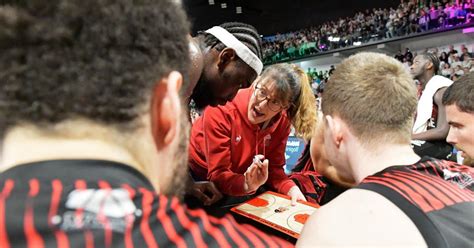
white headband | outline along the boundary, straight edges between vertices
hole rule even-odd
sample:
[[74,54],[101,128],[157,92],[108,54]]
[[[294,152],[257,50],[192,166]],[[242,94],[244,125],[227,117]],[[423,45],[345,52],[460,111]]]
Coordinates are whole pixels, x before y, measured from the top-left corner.
[[210,34],[214,36],[221,42],[228,47],[234,49],[239,58],[240,58],[253,69],[256,71],[257,75],[261,73],[263,68],[263,64],[259,58],[246,46],[234,36],[222,27],[218,26],[215,26],[210,29],[206,30],[205,32]]

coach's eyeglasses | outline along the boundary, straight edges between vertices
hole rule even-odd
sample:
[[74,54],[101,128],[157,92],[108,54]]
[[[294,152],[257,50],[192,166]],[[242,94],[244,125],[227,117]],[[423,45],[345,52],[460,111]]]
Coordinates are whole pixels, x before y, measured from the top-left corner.
[[281,103],[281,101],[274,99],[270,98],[268,92],[268,90],[261,86],[258,85],[258,83],[255,87],[254,95],[257,101],[257,102],[261,102],[265,100],[267,101],[266,103],[268,107],[271,111],[277,112],[285,108],[286,106]]

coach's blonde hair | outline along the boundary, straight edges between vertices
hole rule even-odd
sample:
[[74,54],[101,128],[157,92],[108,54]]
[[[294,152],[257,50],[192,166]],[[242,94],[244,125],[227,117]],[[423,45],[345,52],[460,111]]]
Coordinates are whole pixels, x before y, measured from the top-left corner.
[[308,77],[304,71],[299,67],[294,66],[296,73],[300,76],[301,82],[301,90],[300,95],[295,104],[290,107],[288,111],[290,116],[292,116],[292,123],[295,129],[296,135],[306,140],[310,140],[313,134],[316,125],[317,117],[317,113],[316,100],[312,90],[310,84]]
[[331,77],[325,88],[322,99],[322,110],[325,115],[336,115],[343,119],[362,143],[374,145],[386,142],[404,144],[411,141],[411,130],[413,122],[413,116],[417,106],[416,87],[412,78],[400,62],[383,54],[373,53],[359,53],[344,60],[337,68]]
[[269,78],[275,82],[276,96],[285,103],[289,103],[287,113],[295,130],[296,135],[306,140],[311,139],[317,120],[317,113],[316,100],[311,88],[309,80],[305,72],[299,67],[292,64],[283,63],[270,66],[264,71],[259,81],[263,81]]

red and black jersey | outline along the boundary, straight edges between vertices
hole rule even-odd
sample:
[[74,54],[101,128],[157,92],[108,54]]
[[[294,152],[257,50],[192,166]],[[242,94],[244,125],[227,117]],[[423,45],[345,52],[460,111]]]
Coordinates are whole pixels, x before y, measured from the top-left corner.
[[295,183],[298,186],[308,202],[315,203],[319,205],[323,205],[335,198],[346,190],[346,189],[335,184],[317,172],[313,171],[302,171],[300,172],[294,172],[289,176]]
[[430,119],[429,118],[428,123],[427,130],[433,129],[437,127],[438,113],[438,107],[433,101],[432,113]]
[[[428,120],[427,123],[427,130],[433,129],[437,127],[438,113],[438,107],[435,102],[433,97],[433,102],[431,116]],[[421,85],[417,85],[417,94],[418,100],[419,100],[423,92],[423,89]]]
[[429,247],[472,247],[474,243],[474,168],[462,166],[452,162],[425,157],[416,164],[409,166],[396,166],[390,167],[372,176],[366,177],[357,188],[374,191],[384,196],[400,208],[416,225]]
[[88,247],[176,247],[271,247],[292,246],[279,238],[269,236],[249,225],[240,225],[229,215],[222,218],[211,217],[201,210],[190,210],[183,206],[177,198],[170,198],[156,194],[150,182],[139,172],[129,166],[110,161],[88,160],[56,160],[21,165],[10,169],[0,174],[0,247]]
[[320,205],[324,205],[345,191],[346,189],[335,184],[317,172],[316,172],[311,158],[310,151],[310,141],[306,145],[302,154],[298,160],[289,177],[299,188],[304,195],[307,201]]

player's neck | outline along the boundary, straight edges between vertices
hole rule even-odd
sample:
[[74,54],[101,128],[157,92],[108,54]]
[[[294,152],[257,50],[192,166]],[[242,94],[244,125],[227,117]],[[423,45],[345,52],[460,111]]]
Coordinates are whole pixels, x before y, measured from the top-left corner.
[[131,153],[125,148],[112,142],[107,141],[107,139],[99,135],[96,137],[91,135],[80,138],[76,138],[46,135],[35,129],[27,127],[16,127],[6,134],[4,141],[0,166],[0,170],[3,171],[17,165],[34,162],[50,160],[73,159],[83,159],[106,160],[118,162],[131,166],[141,171],[141,166]]
[[[410,165],[415,163],[419,161],[420,157],[414,153],[410,145],[408,144],[400,145],[402,144],[392,144],[388,145],[381,146],[376,149],[369,151],[361,151],[353,155],[351,162],[355,179],[358,184],[365,178],[376,173],[385,169],[391,166],[398,165]],[[360,148],[363,150],[365,148]]]
[[431,79],[435,75],[431,72],[427,72],[423,74],[418,80],[419,80],[421,84],[422,90],[424,90],[427,84]]

